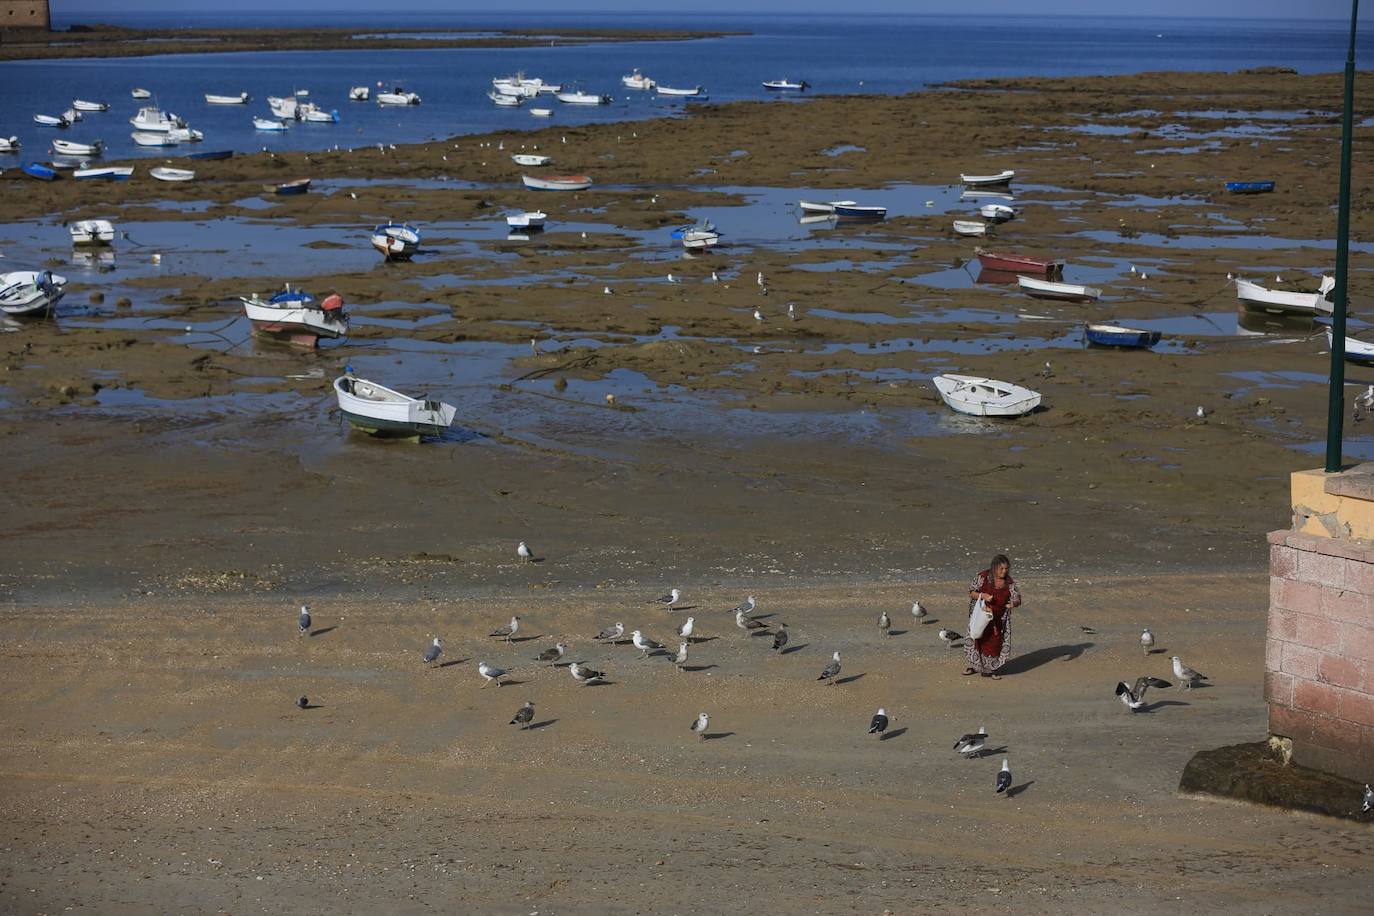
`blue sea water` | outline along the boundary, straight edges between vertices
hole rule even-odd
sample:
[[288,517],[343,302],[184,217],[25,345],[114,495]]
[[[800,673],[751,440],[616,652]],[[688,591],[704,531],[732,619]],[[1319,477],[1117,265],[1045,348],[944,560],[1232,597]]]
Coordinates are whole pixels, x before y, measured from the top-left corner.
[[[813,94],[906,93],[941,81],[993,76],[1116,74],[1170,70],[1207,71],[1283,65],[1305,73],[1337,71],[1344,65],[1346,26],[1336,21],[1030,17],[989,22],[968,16],[714,16],[514,14],[414,15],[350,13],[349,25],[370,33],[457,26],[489,33],[504,28],[611,28],[719,30],[748,33],[698,41],[617,43],[493,49],[428,49],[169,55],[133,58],[6,62],[0,65],[0,136],[18,136],[25,148],[19,157],[0,154],[0,167],[45,156],[50,139],[106,140],[110,157],[168,158],[198,149],[303,150],[418,141],[505,128],[527,129],[679,114],[685,104],[621,88],[620,77],[636,67],[669,86],[705,85],[713,102],[766,98],[787,102],[762,90],[761,81],[783,77],[810,81]],[[614,104],[595,108],[566,106],[544,97],[538,105],[556,109],[551,121],[533,118],[525,109],[498,109],[485,97],[491,77],[519,71],[614,96]],[[205,143],[170,150],[137,148],[131,141],[128,120],[140,106],[128,94],[136,85],[153,91],[155,102],[205,133]],[[320,15],[109,14],[99,19],[146,27],[238,26],[307,27],[345,24],[323,20]],[[283,135],[254,132],[252,115],[268,116],[266,95],[289,95],[294,89],[309,89],[312,102],[340,111],[340,124],[299,124]],[[422,95],[422,105],[402,110],[346,100],[349,86],[400,83]],[[75,97],[111,101],[109,113],[90,114],[70,130],[56,131],[32,124],[34,113],[59,114]],[[208,106],[204,93],[235,94],[243,90],[253,97],[246,107]],[[1359,47],[1365,60],[1373,49],[1368,38]]]

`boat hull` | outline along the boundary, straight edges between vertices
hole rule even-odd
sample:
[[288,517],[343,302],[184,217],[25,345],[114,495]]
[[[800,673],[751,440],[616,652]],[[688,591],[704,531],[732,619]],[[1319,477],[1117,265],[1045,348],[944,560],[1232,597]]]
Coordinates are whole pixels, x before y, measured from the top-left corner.
[[1310,316],[1316,313],[1330,313],[1334,306],[1326,297],[1326,293],[1334,286],[1334,282],[1328,277],[1323,279],[1322,284],[1317,293],[1302,293],[1267,289],[1252,282],[1241,279],[1235,280],[1239,304],[1248,311],[1280,316]]
[[1148,331],[1111,326],[1089,325],[1084,330],[1086,343],[1095,346],[1128,349],[1147,349],[1157,344],[1163,335],[1157,331]]
[[1016,255],[995,253],[975,248],[975,253],[983,268],[992,271],[1003,271],[1047,276],[1062,275],[1064,263],[1062,260],[1045,260]]
[[586,176],[559,176],[547,178],[536,178],[529,176],[522,176],[522,181],[525,187],[534,190],[569,191],[585,190],[591,186],[592,180]]
[[1018,275],[1017,282],[1022,291],[1035,298],[1081,303],[1096,302],[1101,296],[1101,289],[1087,286],[1044,281]]
[[1024,415],[1038,407],[1041,401],[1041,394],[1013,384],[989,379],[956,375],[939,375],[932,380],[941,397],[949,407],[957,412],[973,416],[990,417],[1016,417]]
[[56,170],[40,163],[27,163],[20,167],[24,173],[30,177],[40,180],[47,181],[54,181],[58,176]]
[[1243,194],[1249,194],[1268,193],[1274,191],[1276,185],[1275,181],[1255,181],[1251,182],[1227,182],[1225,186],[1228,193]]
[[348,328],[347,317],[336,317],[320,309],[303,306],[287,307],[277,307],[259,300],[243,299],[245,312],[251,323],[255,335],[284,339],[298,346],[313,348],[317,346],[320,339],[339,339],[346,336]]
[[128,180],[132,174],[134,167],[108,167],[102,168],[76,169],[71,177],[78,180]]
[[22,271],[0,275],[0,310],[9,315],[32,317],[44,315],[51,311],[64,295],[67,283],[66,278],[46,271]]
[[971,187],[980,187],[1006,185],[1016,176],[1014,170],[1007,170],[993,175],[976,175],[960,174],[962,183]]
[[456,417],[456,407],[442,402],[412,398],[372,382],[350,376],[341,376],[334,381],[336,400],[341,412],[353,427],[371,435],[416,438],[423,436],[441,436]]

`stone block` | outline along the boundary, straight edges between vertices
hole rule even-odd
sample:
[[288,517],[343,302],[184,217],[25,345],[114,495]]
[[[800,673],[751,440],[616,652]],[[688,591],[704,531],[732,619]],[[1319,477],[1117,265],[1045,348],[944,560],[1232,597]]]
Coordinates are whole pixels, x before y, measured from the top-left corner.
[[1323,596],[1323,590],[1320,586],[1310,583],[1292,580],[1283,580],[1282,597],[1282,605],[1284,609],[1308,615],[1316,615],[1321,613]]
[[1347,590],[1327,589],[1323,590],[1320,614],[1328,619],[1345,624],[1374,624],[1374,597]]
[[1276,704],[1284,706],[1291,706],[1292,700],[1294,678],[1290,675],[1277,671],[1271,670],[1266,672],[1265,677],[1264,695],[1267,702],[1272,706]]
[[1334,717],[1339,715],[1341,706],[1339,690],[1331,685],[1306,679],[1295,679],[1293,687],[1294,706],[1298,709],[1324,716]]
[[1324,553],[1303,551],[1297,553],[1298,563],[1298,571],[1297,580],[1314,584],[1326,588],[1345,589],[1346,560],[1342,557],[1329,555]]
[[1296,643],[1326,651],[1338,651],[1341,641],[1341,628],[1338,623],[1314,613],[1296,614]]
[[[1341,696],[1341,718],[1350,722],[1369,728],[1374,729],[1374,696],[1361,692],[1348,691]],[[1266,679],[1266,691],[1269,683]],[[1369,750],[1374,751],[1374,747]]]
[[1290,642],[1296,639],[1296,616],[1283,608],[1271,605],[1267,623],[1267,636],[1274,640]]
[[1309,680],[1316,680],[1318,673],[1318,666],[1321,655],[1319,650],[1292,643],[1283,643],[1280,663],[1277,669],[1283,673]]
[[1269,568],[1270,576],[1276,578],[1295,578],[1297,573],[1298,559],[1297,551],[1292,548],[1282,544],[1270,544],[1270,561]]
[[1310,741],[1312,733],[1312,714],[1308,712],[1288,706],[1271,706],[1269,712],[1269,730],[1271,734],[1290,738],[1295,742]]
[[1374,628],[1352,624],[1343,627],[1341,653],[1347,657],[1365,662],[1367,666],[1374,662]]
[[1347,590],[1365,596],[1374,596],[1374,564],[1348,559],[1345,580]]
[[[1336,655],[1322,653],[1318,668],[1318,679],[1326,683],[1351,690],[1361,690],[1364,685],[1365,668],[1362,663]],[[1336,714],[1339,715],[1339,706]]]

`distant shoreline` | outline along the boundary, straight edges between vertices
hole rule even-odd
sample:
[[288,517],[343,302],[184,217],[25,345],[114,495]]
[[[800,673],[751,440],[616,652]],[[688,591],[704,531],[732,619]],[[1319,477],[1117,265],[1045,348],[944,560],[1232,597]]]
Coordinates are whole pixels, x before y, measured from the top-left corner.
[[134,57],[171,54],[287,51],[543,47],[552,44],[577,44],[658,41],[687,41],[747,34],[738,32],[643,29],[399,29],[389,38],[385,30],[374,27],[306,30],[295,28],[249,29],[137,29],[106,25],[76,26],[63,32],[33,29],[0,31],[0,61],[48,59]]

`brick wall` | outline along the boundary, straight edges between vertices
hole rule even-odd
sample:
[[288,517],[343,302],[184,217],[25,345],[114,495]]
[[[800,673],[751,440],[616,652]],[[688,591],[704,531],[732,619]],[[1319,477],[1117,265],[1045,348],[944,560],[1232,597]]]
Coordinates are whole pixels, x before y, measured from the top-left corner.
[[1295,762],[1364,782],[1374,782],[1374,543],[1321,537],[1289,530],[1269,533],[1271,587],[1266,649],[1265,697],[1269,707],[1269,732],[1293,740]]

